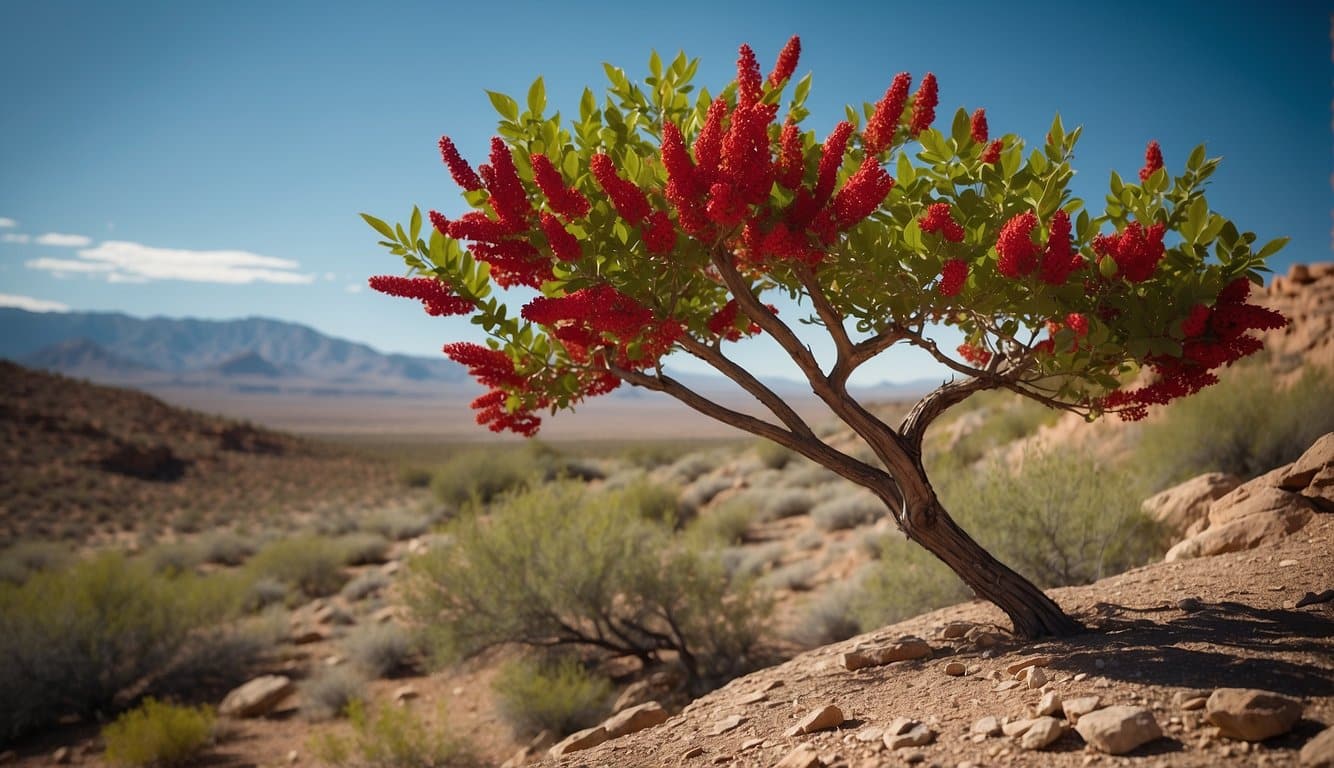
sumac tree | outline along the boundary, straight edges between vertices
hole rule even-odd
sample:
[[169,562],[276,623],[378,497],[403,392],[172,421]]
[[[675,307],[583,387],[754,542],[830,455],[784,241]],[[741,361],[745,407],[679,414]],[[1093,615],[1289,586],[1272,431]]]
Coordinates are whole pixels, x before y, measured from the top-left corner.
[[[892,511],[902,532],[948,564],[974,592],[1002,607],[1025,638],[1080,630],[1053,601],[974,542],[942,508],[922,467],[924,430],[946,409],[980,390],[1007,389],[1054,408],[1094,417],[1113,412],[1129,419],[1216,381],[1213,371],[1261,347],[1247,330],[1280,327],[1283,317],[1245,301],[1250,287],[1283,239],[1254,250],[1255,239],[1209,208],[1202,185],[1219,163],[1195,148],[1178,176],[1170,174],[1154,141],[1136,180],[1113,174],[1104,212],[1092,215],[1069,188],[1078,129],[1066,130],[1058,116],[1042,144],[1030,151],[1016,135],[992,136],[983,110],[956,112],[942,130],[936,126],[937,82],[928,72],[914,91],[909,73],[896,75],[879,101],[854,108],[822,139],[803,127],[811,75],[795,79],[800,43],[794,36],[765,78],[750,47],[741,45],[736,78],[716,94],[690,85],[699,60],[651,58],[642,84],[609,64],[605,99],[585,89],[574,120],[548,115],[543,80],[533,82],[524,107],[504,94],[489,94],[501,120],[486,163],[474,169],[447,137],[440,140],[440,154],[472,210],[453,220],[431,211],[429,236],[416,208],[406,228],[365,216],[412,275],[370,279],[379,291],[420,300],[432,315],[467,314],[491,336],[487,346],[454,342],[443,349],[490,390],[473,403],[480,424],[531,436],[540,428],[539,410],[561,410],[626,383],[666,393],[702,413],[790,448],[875,493]],[[830,447],[775,391],[727,355],[727,343],[766,333],[791,357],[818,398],[872,448],[878,461],[868,463]],[[921,348],[957,375],[922,399],[898,425],[884,423],[848,394],[847,379],[858,367],[897,343]],[[678,350],[693,355],[727,376],[767,409],[771,419],[750,416],[702,396],[662,371],[662,358]],[[797,301],[832,342],[837,359],[823,368],[790,319],[778,315],[767,299],[780,294]],[[936,336],[950,326],[967,338],[957,349],[942,348]]]

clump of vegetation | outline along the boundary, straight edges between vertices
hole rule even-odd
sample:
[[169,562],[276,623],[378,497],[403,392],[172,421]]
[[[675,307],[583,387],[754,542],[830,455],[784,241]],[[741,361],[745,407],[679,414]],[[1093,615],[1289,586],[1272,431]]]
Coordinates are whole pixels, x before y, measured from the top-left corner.
[[845,530],[869,523],[885,514],[887,510],[883,502],[868,492],[857,490],[849,494],[840,495],[822,502],[811,509],[810,514],[813,521],[820,530],[827,531]]
[[432,473],[429,469],[417,466],[401,466],[398,473],[398,482],[409,488],[425,488],[430,485],[433,477]]
[[287,584],[309,597],[321,597],[337,593],[346,579],[343,568],[347,558],[347,551],[338,541],[317,535],[301,535],[295,537],[273,541],[260,550],[249,562],[247,568],[258,578],[268,578]]
[[754,450],[762,465],[769,469],[778,470],[784,468],[796,455],[792,450],[771,441],[763,440],[755,444]]
[[346,667],[340,666],[322,670],[306,680],[299,687],[301,698],[301,710],[303,715],[312,720],[324,720],[344,716],[353,702],[363,702],[366,697],[366,679],[357,672]]
[[742,543],[749,528],[757,516],[757,511],[750,500],[744,497],[734,497],[716,506],[692,521],[688,527],[688,533],[704,546],[729,546]]
[[216,624],[235,614],[241,598],[240,580],[185,576],[170,578],[155,574],[147,563],[110,553],[81,562],[64,571],[36,573],[21,586],[0,585],[0,676],[0,739],[14,738],[68,713],[85,714],[111,710],[118,694],[130,687],[170,674],[171,665],[196,629]]
[[1273,376],[1264,365],[1236,367],[1218,383],[1164,411],[1160,418],[1146,424],[1136,450],[1140,471],[1148,477],[1151,492],[1206,472],[1219,471],[1249,479],[1295,460],[1320,436],[1334,430],[1334,378],[1321,369],[1308,368],[1289,387],[1275,387]]
[[650,520],[620,500],[618,492],[593,494],[577,483],[561,482],[537,487],[494,504],[487,519],[468,516],[449,526],[450,544],[433,549],[412,561],[406,596],[417,618],[428,628],[433,647],[446,658],[460,658],[506,643],[543,647],[569,644],[607,655],[635,657],[646,663],[661,661],[663,654],[677,655],[696,688],[704,688],[738,673],[751,664],[767,604],[757,595],[727,577],[716,557],[706,556],[662,522]]
[[769,521],[803,515],[810,512],[816,501],[808,490],[797,488],[775,488],[762,490],[753,489],[747,493],[755,499],[760,511],[761,519]]
[[419,645],[405,629],[393,624],[375,624],[361,627],[349,634],[343,645],[351,661],[373,678],[388,677],[414,669],[420,657]]
[[19,585],[27,581],[30,576],[36,573],[55,570],[68,564],[73,557],[73,553],[68,545],[46,541],[20,541],[10,546],[0,553],[0,584],[7,583]]
[[206,707],[191,708],[158,701],[150,697],[144,700],[140,707],[126,712],[102,730],[102,737],[106,744],[105,758],[112,764],[137,767],[183,765],[195,760],[211,741],[214,718],[212,711]]
[[342,551],[342,562],[347,565],[361,565],[382,564],[387,561],[390,543],[386,538],[378,533],[362,532],[344,535],[335,542]]
[[253,541],[231,530],[219,530],[203,534],[198,541],[198,546],[203,562],[222,565],[235,566],[243,564],[257,549]]
[[[860,632],[900,621],[922,613],[969,599],[971,592],[948,567],[928,552],[901,537],[895,537],[882,542],[882,558],[864,569],[856,580],[851,599],[847,605],[848,617],[854,619]],[[818,608],[825,612],[824,622],[835,625],[838,621],[831,605]]]
[[143,556],[152,566],[155,572],[171,575],[193,572],[204,560],[204,554],[199,545],[192,541],[175,541],[158,544],[146,552]]
[[408,709],[388,706],[369,711],[361,701],[353,701],[346,709],[352,732],[350,736],[333,733],[324,734],[312,740],[311,749],[314,756],[324,764],[339,768],[477,768],[481,763],[467,744],[441,729],[432,727]]
[[380,510],[369,517],[362,523],[362,529],[394,541],[402,541],[422,536],[430,530],[432,522],[428,516],[402,508]]
[[340,592],[345,599],[355,602],[363,600],[380,593],[392,583],[390,577],[379,571],[368,571],[353,578],[344,585]]
[[796,561],[772,570],[761,579],[761,583],[768,587],[775,589],[783,589],[791,591],[807,591],[813,587],[815,578],[819,570],[819,565],[814,560],[807,559]]
[[527,738],[545,730],[563,735],[592,726],[602,721],[609,712],[612,689],[610,682],[606,677],[592,673],[576,659],[566,657],[558,660],[543,662],[527,658],[509,662],[502,667],[492,685],[501,715],[518,737]]
[[947,451],[948,461],[952,466],[963,467],[973,464],[995,449],[1034,434],[1042,427],[1053,423],[1061,416],[1060,412],[1028,399],[1007,391],[988,391],[975,394],[955,408],[951,420],[956,423],[963,419],[980,417],[972,428],[964,429]]
[[640,477],[619,488],[609,489],[616,492],[616,501],[635,511],[646,519],[674,525],[678,514],[678,493],[673,489]]
[[470,502],[487,504],[504,494],[545,478],[550,470],[552,458],[549,450],[536,443],[527,443],[520,447],[473,449],[455,454],[438,469],[432,482],[432,490],[439,500],[456,508]]
[[733,488],[734,482],[732,478],[713,475],[699,477],[682,491],[678,500],[678,508],[684,517],[690,517],[694,515],[714,498],[724,491]]
[[841,582],[816,593],[804,606],[797,623],[789,633],[790,638],[803,647],[814,648],[848,639],[863,631],[863,626],[853,609],[857,599],[857,585],[852,582]]

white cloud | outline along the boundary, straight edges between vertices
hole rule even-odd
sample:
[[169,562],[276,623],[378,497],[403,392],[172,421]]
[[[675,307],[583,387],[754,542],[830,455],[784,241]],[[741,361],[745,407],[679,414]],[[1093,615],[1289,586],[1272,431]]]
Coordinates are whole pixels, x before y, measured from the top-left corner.
[[345,285],[345,291],[350,294],[360,293],[362,289],[362,285],[358,283],[353,283]]
[[37,244],[51,246],[79,248],[89,246],[92,242],[91,238],[81,235],[57,233],[46,233],[36,237],[34,241]]
[[28,243],[30,240],[30,236],[26,234],[12,233],[6,233],[0,236],[0,241],[14,243]]
[[337,277],[335,273],[331,272],[326,272],[323,276],[324,280],[329,281],[334,281]]
[[315,275],[296,272],[301,264],[291,260],[265,256],[242,251],[206,251],[160,248],[125,241],[105,241],[92,248],[77,251],[78,261],[53,259],[37,259],[26,263],[31,268],[59,273],[65,272],[105,273],[110,282],[144,282],[152,280],[177,280],[195,282],[230,284],[248,284],[258,282],[281,284],[306,284],[315,281]]
[[26,296],[6,294],[0,294],[0,307],[13,307],[33,312],[67,312],[71,308],[67,305],[56,301],[38,299]]
[[17,226],[17,221],[11,218],[4,217],[0,217],[0,228],[11,228]]

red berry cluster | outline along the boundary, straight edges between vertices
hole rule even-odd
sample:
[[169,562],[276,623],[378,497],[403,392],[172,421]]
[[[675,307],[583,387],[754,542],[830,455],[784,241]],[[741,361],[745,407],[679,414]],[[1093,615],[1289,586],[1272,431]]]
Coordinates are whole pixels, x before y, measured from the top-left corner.
[[966,361],[979,368],[987,365],[990,361],[992,356],[991,352],[983,347],[966,343],[958,345],[957,351],[960,356]]
[[1152,277],[1165,253],[1163,241],[1165,226],[1161,223],[1155,223],[1146,229],[1138,222],[1131,222],[1122,232],[1112,235],[1098,235],[1093,239],[1092,247],[1099,256],[1112,258],[1118,266],[1118,274],[1130,282],[1142,282]]
[[968,264],[961,259],[948,259],[942,267],[938,289],[941,294],[948,297],[956,296],[962,289],[966,281],[969,270]]
[[423,277],[374,276],[369,279],[369,286],[374,290],[392,296],[420,300],[428,314],[434,316],[460,315],[469,314],[475,307],[472,302],[452,293],[447,286],[433,278]]
[[927,210],[917,221],[922,232],[938,234],[948,241],[957,243],[963,241],[965,233],[963,227],[954,220],[951,207],[948,203],[940,202],[928,206]]
[[531,157],[536,183],[546,197],[549,205],[558,215],[567,220],[575,220],[587,215],[590,209],[590,203],[584,195],[573,187],[567,187],[561,174],[544,154],[534,153]]
[[1147,181],[1152,174],[1163,167],[1164,163],[1163,157],[1158,141],[1150,141],[1147,145],[1145,155],[1145,164],[1139,172],[1139,177],[1142,182]]
[[711,332],[723,339],[730,341],[738,341],[744,336],[752,336],[761,332],[760,326],[753,321],[749,322],[745,330],[736,327],[736,319],[738,315],[738,306],[735,299],[731,299],[707,321],[707,326]]
[[1197,304],[1182,323],[1183,353],[1181,357],[1153,357],[1146,361],[1158,378],[1153,382],[1137,389],[1113,391],[1102,399],[1100,405],[1104,410],[1117,412],[1123,420],[1133,421],[1146,418],[1148,406],[1165,403],[1194,393],[1218,380],[1214,371],[1262,349],[1262,341],[1245,334],[1251,330],[1274,330],[1286,326],[1287,320],[1278,312],[1245,302],[1251,286],[1248,278],[1240,277],[1227,285],[1220,293],[1212,308]]
[[1065,285],[1071,274],[1084,266],[1083,257],[1074,249],[1071,239],[1071,223],[1065,210],[1057,209],[1049,225],[1049,236],[1045,246],[1040,247],[1034,238],[1039,222],[1035,212],[1027,211],[1013,217],[1002,226],[996,245],[998,257],[997,269],[1004,276],[1014,278],[1025,276],[1037,270],[1039,279],[1051,285]]
[[971,115],[970,128],[970,134],[973,141],[978,144],[985,144],[988,140],[988,125],[984,108],[979,108]]

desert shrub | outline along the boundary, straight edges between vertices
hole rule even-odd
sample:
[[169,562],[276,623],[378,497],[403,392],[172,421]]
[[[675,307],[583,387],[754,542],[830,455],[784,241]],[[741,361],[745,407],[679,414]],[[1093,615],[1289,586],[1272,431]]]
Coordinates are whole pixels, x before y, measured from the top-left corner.
[[804,551],[814,550],[823,547],[826,541],[826,535],[821,531],[817,529],[808,529],[799,534],[793,541],[793,548],[797,550]]
[[336,545],[342,552],[342,563],[354,566],[360,565],[382,564],[387,561],[390,543],[385,537],[377,533],[362,532],[344,535],[336,540]]
[[420,656],[419,644],[406,630],[395,624],[375,624],[360,627],[350,633],[342,644],[349,660],[373,678],[383,678],[415,669]]
[[399,483],[409,488],[427,488],[431,483],[433,475],[430,470],[422,467],[414,466],[401,466],[398,472],[398,479]]
[[704,452],[695,452],[680,457],[673,462],[667,470],[667,474],[682,483],[689,483],[714,470],[718,463],[716,457]]
[[422,536],[430,530],[432,523],[428,516],[402,508],[379,510],[362,522],[362,529],[393,541],[402,541]]
[[769,469],[782,469],[797,455],[790,449],[768,440],[757,442],[754,449],[757,456],[763,466]]
[[441,729],[431,727],[409,709],[389,706],[368,711],[362,702],[353,700],[347,707],[347,715],[352,731],[350,736],[333,733],[327,733],[312,739],[310,747],[313,755],[324,764],[338,768],[473,768],[482,765],[467,744]]
[[366,700],[367,681],[359,672],[344,666],[322,669],[299,685],[302,715],[311,720],[325,720],[344,716],[347,712],[349,704]]
[[142,555],[150,564],[155,572],[169,575],[185,573],[194,571],[204,560],[204,552],[195,542],[187,541],[160,543]]
[[949,450],[950,457],[956,466],[966,466],[975,462],[996,448],[1036,433],[1041,427],[1055,422],[1060,416],[1060,412],[1046,407],[1041,404],[1007,391],[981,392],[968,399],[967,404],[985,415],[975,427],[964,432]]
[[814,499],[811,493],[803,489],[783,488],[775,488],[762,491],[751,491],[757,498],[761,519],[770,521],[807,514],[814,505]]
[[1288,388],[1276,387],[1270,370],[1261,364],[1236,368],[1219,383],[1165,409],[1160,418],[1145,425],[1137,448],[1138,468],[1148,479],[1151,492],[1206,472],[1219,471],[1250,478],[1295,460],[1320,436],[1334,430],[1334,378],[1321,369],[1308,368]]
[[190,763],[205,749],[211,738],[214,721],[213,713],[206,707],[195,708],[159,702],[149,697],[137,708],[124,713],[112,723],[102,729],[102,737],[106,744],[105,756],[113,764],[128,766],[175,766]]
[[799,488],[810,488],[829,483],[838,482],[842,479],[830,470],[820,465],[809,462],[802,462],[794,467],[790,464],[784,472],[783,482],[785,486]]
[[598,724],[609,712],[612,689],[609,679],[588,671],[584,665],[571,657],[544,663],[529,658],[508,662],[502,667],[492,684],[500,714],[518,737],[527,738],[547,729],[562,735]]
[[29,577],[35,573],[55,570],[68,564],[73,558],[73,554],[68,545],[45,541],[26,541],[13,544],[0,553],[0,584],[6,583],[18,585],[27,581]]
[[807,559],[796,561],[787,565],[776,568],[764,576],[759,582],[765,586],[774,589],[784,589],[792,591],[807,591],[813,587],[815,578],[819,570],[819,564],[813,560]]
[[849,639],[863,630],[854,608],[857,599],[855,583],[843,582],[831,586],[814,595],[803,606],[797,622],[788,633],[789,638],[803,647],[812,648]]
[[949,568],[923,548],[900,537],[895,537],[884,541],[882,558],[863,569],[851,590],[850,614],[856,619],[860,631],[866,631],[968,599],[972,594]]
[[547,476],[552,460],[549,450],[536,443],[529,442],[519,447],[479,449],[467,450],[454,455],[436,471],[432,486],[433,492],[440,501],[455,507],[471,502],[486,504],[505,493],[536,482]]
[[751,502],[743,497],[736,497],[723,502],[692,521],[687,528],[687,533],[704,546],[728,546],[738,544],[744,540],[746,532],[757,516],[757,511]]
[[1140,500],[1145,496],[1143,484],[1133,474],[1079,451],[1031,451],[1025,454],[1016,470],[995,462],[982,471],[952,475],[949,483],[938,490],[947,508],[958,510],[961,523],[985,546],[1000,559],[1044,587],[1086,583],[1138,566],[1162,554],[1166,542],[1161,529],[1141,511]]
[[245,611],[252,613],[258,612],[272,605],[281,605],[286,603],[292,594],[292,588],[287,584],[274,578],[266,577],[259,577],[251,580],[244,596],[242,606]]
[[188,576],[169,578],[154,574],[148,563],[109,553],[79,563],[64,571],[35,574],[21,586],[0,585],[0,696],[0,740],[14,737],[68,713],[88,714],[111,709],[117,695],[129,687],[162,674],[190,639],[192,630],[216,623],[233,614],[239,603],[238,581]]
[[728,577],[743,580],[753,579],[768,570],[781,560],[788,548],[781,542],[772,542],[758,546],[734,547],[723,550],[720,555],[720,563]]
[[379,571],[369,571],[358,575],[346,583],[340,592],[345,599],[355,602],[363,600],[373,595],[380,593],[393,582],[388,576]]
[[819,529],[825,531],[845,530],[871,522],[888,511],[883,502],[868,492],[858,490],[852,493],[835,497],[822,502],[813,507],[810,512],[812,520]]
[[242,565],[257,550],[253,541],[227,529],[206,533],[198,539],[198,546],[203,562],[232,566]]
[[709,475],[699,478],[686,487],[681,493],[678,500],[678,509],[684,518],[691,517],[720,493],[733,487],[734,483],[733,478]]
[[552,644],[581,645],[614,655],[657,661],[665,652],[681,652],[694,684],[701,685],[733,675],[750,663],[766,605],[758,596],[728,580],[716,560],[673,536],[670,526],[646,518],[617,499],[617,493],[589,493],[576,483],[560,482],[531,489],[495,504],[486,520],[469,515],[450,525],[451,541],[412,560],[405,591],[415,616],[431,635],[432,645],[445,659],[467,656],[507,642],[545,647]]
[[615,500],[645,519],[674,524],[677,517],[679,492],[671,488],[648,480],[642,476],[618,488],[609,488],[608,491],[615,493]]
[[286,638],[290,630],[288,614],[280,608],[241,621],[208,627],[194,633],[190,640],[172,661],[169,670],[153,683],[152,692],[174,698],[198,697],[202,692],[230,690],[251,678],[257,665]]
[[[313,526],[314,532],[322,536],[333,537],[343,536],[357,532],[360,527],[358,520],[350,513],[345,510],[320,515],[315,521]],[[287,524],[287,530],[294,530],[294,526]]]
[[348,553],[337,540],[315,535],[304,535],[295,537],[273,541],[260,550],[248,563],[247,568],[258,578],[269,578],[285,583],[310,597],[318,597],[330,595],[338,591],[346,579],[342,569]]

